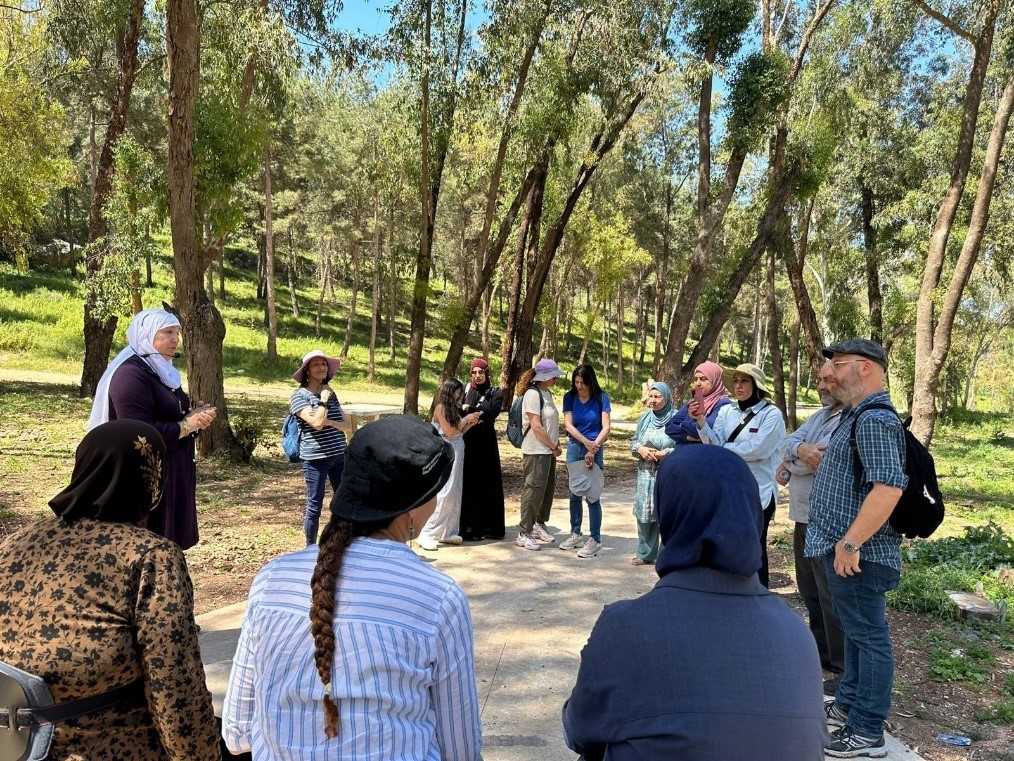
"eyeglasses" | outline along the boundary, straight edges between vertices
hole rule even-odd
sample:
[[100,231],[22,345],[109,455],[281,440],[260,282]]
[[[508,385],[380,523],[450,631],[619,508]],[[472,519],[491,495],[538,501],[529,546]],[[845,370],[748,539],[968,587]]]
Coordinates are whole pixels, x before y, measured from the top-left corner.
[[836,367],[856,362],[873,361],[866,358],[860,358],[856,359],[842,360],[832,361],[832,365]]

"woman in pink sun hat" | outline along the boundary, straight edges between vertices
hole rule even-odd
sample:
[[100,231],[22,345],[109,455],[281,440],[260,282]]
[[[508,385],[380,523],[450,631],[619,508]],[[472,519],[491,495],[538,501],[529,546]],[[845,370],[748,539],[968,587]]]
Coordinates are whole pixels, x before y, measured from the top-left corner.
[[341,359],[328,357],[322,350],[316,349],[304,355],[301,366],[291,375],[300,385],[290,397],[289,411],[298,419],[300,431],[299,455],[306,485],[306,510],[304,525],[307,545],[316,544],[321,511],[327,483],[331,483],[332,491],[336,490],[342,478],[346,445],[346,433],[351,431],[351,424],[346,419],[336,395],[328,384],[340,367]]

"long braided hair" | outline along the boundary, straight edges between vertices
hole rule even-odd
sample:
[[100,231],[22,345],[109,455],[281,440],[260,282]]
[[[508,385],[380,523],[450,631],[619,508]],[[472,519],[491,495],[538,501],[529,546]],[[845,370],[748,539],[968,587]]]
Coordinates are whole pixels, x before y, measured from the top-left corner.
[[331,684],[335,649],[334,616],[337,605],[337,584],[345,552],[355,539],[371,534],[389,525],[392,521],[355,523],[333,515],[324,529],[319,541],[318,559],[311,579],[310,625],[315,647],[315,661],[317,670],[324,688],[325,732],[328,739],[338,736],[338,709],[333,697]]

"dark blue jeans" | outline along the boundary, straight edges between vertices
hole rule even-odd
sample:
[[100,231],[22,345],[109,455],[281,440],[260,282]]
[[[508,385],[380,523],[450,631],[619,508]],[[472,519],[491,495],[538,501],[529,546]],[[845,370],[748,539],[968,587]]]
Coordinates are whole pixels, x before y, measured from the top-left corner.
[[824,556],[830,595],[844,635],[844,672],[835,700],[840,709],[849,713],[848,725],[857,732],[876,739],[883,735],[883,724],[889,713],[894,670],[893,650],[886,615],[886,592],[896,588],[901,577],[898,571],[881,564],[860,560],[860,573],[847,577],[838,576],[834,570],[834,553]]
[[302,460],[302,467],[306,484],[306,512],[304,522],[304,527],[307,545],[316,544],[318,535],[319,525],[327,481],[330,481],[333,492],[337,490],[344,468],[344,455],[334,457],[312,460]]
[[[602,509],[600,500],[588,503],[589,525],[589,535],[597,542],[601,542]],[[570,515],[571,533],[580,534],[583,515],[582,503],[583,499],[570,493]],[[579,442],[573,440],[568,443],[566,460],[568,464],[584,459],[587,450],[585,446]],[[594,458],[595,463],[604,468],[604,450],[600,447]]]

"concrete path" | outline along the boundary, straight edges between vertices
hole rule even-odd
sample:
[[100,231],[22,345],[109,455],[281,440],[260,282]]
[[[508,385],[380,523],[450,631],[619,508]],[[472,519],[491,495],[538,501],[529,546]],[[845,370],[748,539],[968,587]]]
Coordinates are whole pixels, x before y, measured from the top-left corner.
[[[509,540],[442,548],[435,552],[419,552],[459,582],[470,600],[474,628],[476,672],[481,703],[485,761],[570,761],[576,757],[563,743],[560,712],[577,676],[580,652],[604,604],[648,592],[657,579],[651,567],[634,567],[628,564],[637,543],[628,493],[603,493],[603,550],[595,558],[581,559],[550,544],[538,553],[514,548],[512,527],[508,527]],[[220,710],[244,607],[243,602],[197,617],[202,628],[201,642],[209,686]],[[566,500],[556,500],[549,526],[565,535],[568,528]],[[888,736],[889,760],[919,761],[920,756]]]

